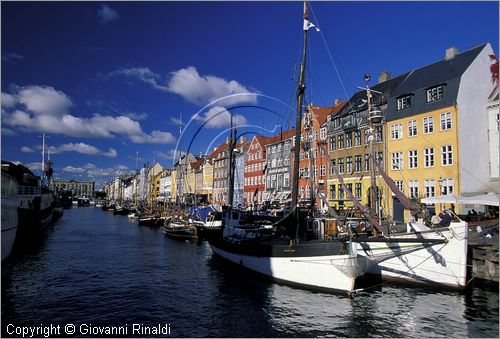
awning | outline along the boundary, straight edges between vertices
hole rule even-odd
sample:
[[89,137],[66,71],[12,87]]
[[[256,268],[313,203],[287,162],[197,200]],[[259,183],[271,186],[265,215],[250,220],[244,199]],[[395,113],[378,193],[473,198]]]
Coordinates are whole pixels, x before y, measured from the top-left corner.
[[439,204],[446,203],[461,204],[480,205],[499,206],[499,195],[492,192],[469,197],[457,196],[453,194],[450,194],[442,196],[437,196],[421,199],[421,202],[427,204]]
[[425,204],[431,204],[456,203],[460,203],[461,199],[464,197],[460,197],[453,194],[447,194],[449,195],[437,196],[429,197],[421,199],[421,202]]

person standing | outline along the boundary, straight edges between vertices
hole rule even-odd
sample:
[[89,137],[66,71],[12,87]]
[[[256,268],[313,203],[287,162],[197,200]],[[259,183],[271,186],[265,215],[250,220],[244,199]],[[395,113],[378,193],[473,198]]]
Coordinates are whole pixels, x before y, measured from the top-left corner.
[[438,214],[434,214],[431,219],[432,227],[434,228],[438,227],[442,220]]

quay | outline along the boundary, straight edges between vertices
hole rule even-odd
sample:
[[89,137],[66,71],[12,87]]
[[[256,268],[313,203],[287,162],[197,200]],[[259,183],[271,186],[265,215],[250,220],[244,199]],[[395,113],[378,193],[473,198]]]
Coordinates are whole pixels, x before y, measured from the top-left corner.
[[498,224],[498,220],[494,220],[489,223],[481,225],[479,229],[477,229],[474,223],[470,223],[469,230],[468,255],[468,281],[473,279],[481,282],[498,284],[499,280],[499,245]]

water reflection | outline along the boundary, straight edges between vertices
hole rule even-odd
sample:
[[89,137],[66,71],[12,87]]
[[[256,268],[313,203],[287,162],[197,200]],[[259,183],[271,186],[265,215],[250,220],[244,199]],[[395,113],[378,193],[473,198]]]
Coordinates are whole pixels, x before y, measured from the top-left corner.
[[475,287],[466,293],[445,293],[415,288],[400,288],[384,285],[379,289],[360,292],[350,297],[309,291],[274,283],[249,271],[214,257],[206,241],[200,244],[176,241],[165,237],[161,230],[138,226],[125,216],[117,216],[92,208],[75,208],[65,212],[64,217],[28,252],[2,263],[2,333],[5,338],[5,324],[31,325],[42,323],[89,323],[106,326],[139,323],[150,325],[170,323],[173,337],[415,337],[498,337],[498,289],[488,290]]

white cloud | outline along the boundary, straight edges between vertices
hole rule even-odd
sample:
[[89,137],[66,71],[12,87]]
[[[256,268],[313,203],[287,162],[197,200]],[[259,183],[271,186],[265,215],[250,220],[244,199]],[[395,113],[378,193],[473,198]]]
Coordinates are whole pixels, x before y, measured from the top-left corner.
[[21,88],[17,96],[18,102],[25,105],[26,109],[36,114],[55,116],[60,117],[67,113],[69,108],[72,104],[71,100],[62,92],[56,90],[52,87],[44,86],[30,86]]
[[108,152],[104,152],[93,146],[83,143],[68,143],[62,145],[49,147],[50,152],[53,154],[68,152],[74,152],[87,155],[99,155],[109,157],[117,157],[117,151],[111,148],[110,148]]
[[181,96],[186,100],[192,103],[204,105],[208,104],[225,97],[236,94],[244,94],[227,98],[217,103],[226,106],[244,102],[253,103],[257,103],[257,96],[241,84],[234,80],[227,81],[225,79],[209,75],[200,76],[196,68],[192,66],[172,72],[168,84],[168,90]]
[[125,173],[132,172],[127,166],[121,165],[117,165],[113,167],[102,168],[98,168],[98,167],[92,164],[86,164],[80,167],[67,166],[63,168],[63,171],[68,173],[75,174],[84,174],[90,177],[106,177],[110,178],[118,176]]
[[162,84],[166,82],[161,75],[155,73],[147,67],[139,67],[123,68],[110,73],[110,75],[121,75],[141,81],[156,89],[177,94],[193,104],[202,105],[206,105],[212,103],[218,99],[217,104],[226,106],[241,103],[257,103],[257,93],[253,92],[235,80],[228,80],[218,77],[210,75],[200,75],[195,67],[189,66],[189,67],[180,69],[171,73],[166,85]]
[[[210,128],[222,128],[231,126],[231,113],[224,108],[225,107],[215,106],[208,111],[202,114],[196,115],[192,118],[195,120],[201,121],[205,123],[205,127]],[[243,115],[233,114],[233,126],[243,125],[247,123],[247,121]]]
[[[18,89],[18,93],[10,94],[2,93],[2,98],[6,98],[7,103],[11,108],[10,113],[2,107],[2,122],[7,126],[18,128],[25,132],[34,131],[67,135],[74,137],[87,137],[108,138],[123,136],[136,143],[149,143],[162,144],[175,142],[175,137],[170,133],[156,130],[149,134],[144,132],[139,122],[128,116],[105,116],[97,114],[90,118],[81,118],[67,113],[67,109],[71,106],[71,102],[65,94],[50,87],[31,86]],[[144,118],[148,114],[140,113],[135,118]],[[15,109],[19,104],[23,104],[26,109]]]
[[3,93],[2,91],[1,96],[1,107],[3,108],[7,108],[14,107],[16,103],[16,99],[14,96],[7,93]]
[[152,86],[153,88],[164,91],[168,91],[168,87],[164,86],[159,83],[161,80],[161,76],[157,74],[152,71],[147,67],[133,67],[131,68],[123,68],[113,72],[109,75],[121,75],[135,79],[143,82]]
[[5,54],[1,56],[2,61],[12,64],[17,64],[18,61],[24,59],[24,57],[14,52],[10,52]]
[[81,174],[86,172],[86,170],[82,168],[79,168],[71,166],[67,166],[62,169],[65,172],[75,174]]
[[13,136],[18,134],[13,130],[8,128],[2,127],[1,130],[2,136]]
[[182,120],[174,117],[170,117],[171,122],[176,125],[185,125],[184,121],[183,123]]
[[36,152],[31,148],[26,146],[22,146],[24,147],[21,147],[20,151],[26,153],[32,153]]
[[147,119],[149,116],[146,112],[138,113],[129,112],[124,114],[123,115],[133,120],[138,120],[138,121]]
[[181,155],[187,154],[185,152],[175,151],[177,150],[173,149],[165,153],[166,152],[157,151],[156,150],[155,155],[158,159],[171,160],[178,159],[180,158],[180,154]]
[[109,7],[109,6],[104,4],[100,6],[100,7],[97,14],[98,18],[100,19],[102,23],[105,23],[113,21],[119,19],[119,16],[117,12]]

